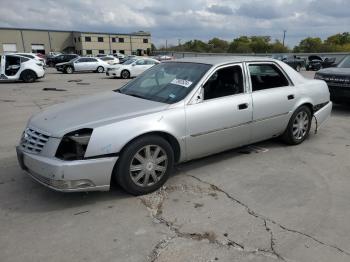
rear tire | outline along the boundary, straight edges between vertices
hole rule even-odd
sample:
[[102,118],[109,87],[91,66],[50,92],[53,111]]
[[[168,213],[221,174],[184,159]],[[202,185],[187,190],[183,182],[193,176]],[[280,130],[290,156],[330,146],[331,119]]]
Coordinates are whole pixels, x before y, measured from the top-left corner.
[[123,150],[113,172],[113,177],[120,186],[126,191],[134,195],[141,195],[150,193],[160,188],[167,180],[173,169],[174,161],[174,153],[172,147],[166,140],[161,137],[153,135],[145,136],[136,139]]
[[101,66],[99,66],[96,71],[98,73],[103,73],[104,72],[104,68]]
[[126,79],[130,78],[130,72],[127,70],[123,70],[121,73],[121,78]]
[[301,106],[293,113],[292,117],[291,117],[286,130],[282,136],[282,139],[288,144],[293,145],[297,145],[301,143],[306,139],[309,134],[309,133],[311,126],[312,114],[310,109],[306,106]]
[[33,83],[37,78],[37,77],[35,73],[35,72],[28,70],[26,71],[24,71],[21,76],[21,79],[26,83]]

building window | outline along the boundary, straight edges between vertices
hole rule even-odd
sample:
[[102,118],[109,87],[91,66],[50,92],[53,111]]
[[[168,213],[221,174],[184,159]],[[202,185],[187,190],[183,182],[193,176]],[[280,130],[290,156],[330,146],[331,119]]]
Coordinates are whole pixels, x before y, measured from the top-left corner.
[[104,42],[104,41],[103,37],[98,37],[98,42]]
[[85,42],[91,42],[91,37],[85,37]]
[[86,50],[86,54],[88,55],[92,55],[92,50]]
[[124,43],[124,38],[120,38],[119,37],[118,42],[123,43]]
[[116,38],[114,37],[112,37],[112,42],[116,42]]
[[98,50],[99,54],[104,54],[105,53],[104,50],[99,50],[99,52]]
[[81,42],[81,38],[79,37],[78,36],[78,41]]
[[143,43],[148,43],[148,39],[146,38],[144,38],[143,41]]
[[119,53],[124,54],[125,54],[125,50],[119,50]]
[[118,52],[115,50],[112,51],[113,53],[114,54]]
[[76,37],[74,37],[74,41],[76,44]]

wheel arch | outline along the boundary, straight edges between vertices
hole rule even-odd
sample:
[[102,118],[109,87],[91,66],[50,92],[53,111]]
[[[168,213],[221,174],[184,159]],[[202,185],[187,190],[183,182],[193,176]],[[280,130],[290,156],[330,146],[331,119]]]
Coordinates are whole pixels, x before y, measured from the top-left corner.
[[121,149],[119,153],[120,154],[133,142],[138,139],[145,136],[156,135],[154,136],[159,136],[165,139],[170,145],[173,149],[174,153],[174,159],[176,164],[180,159],[181,155],[181,149],[180,144],[177,138],[171,134],[167,132],[161,131],[151,131],[139,135],[133,138],[126,143]]
[[20,75],[20,79],[23,80],[23,75],[28,72],[31,72],[35,74],[37,80],[38,76],[37,74],[34,70],[30,69],[26,69],[22,71]]

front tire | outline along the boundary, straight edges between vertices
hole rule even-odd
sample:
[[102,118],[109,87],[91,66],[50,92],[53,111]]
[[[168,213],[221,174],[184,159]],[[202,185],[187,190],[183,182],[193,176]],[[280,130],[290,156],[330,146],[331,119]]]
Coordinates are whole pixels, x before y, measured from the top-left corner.
[[297,145],[301,143],[306,139],[309,134],[310,129],[311,127],[311,123],[312,117],[311,110],[306,106],[301,106],[294,112],[290,120],[286,130],[284,134],[282,136],[283,140],[288,144],[293,145]]
[[69,66],[67,66],[64,71],[66,72],[64,73],[71,74],[74,72],[73,67]]
[[32,71],[28,70],[29,71],[24,71],[21,76],[22,80],[26,83],[33,83],[36,79],[37,78],[36,74]]
[[121,77],[124,79],[126,79],[130,78],[130,72],[127,70],[123,70],[121,73]]
[[158,136],[151,135],[149,136],[144,136],[139,138],[134,141],[124,149],[119,159],[113,175],[119,185],[126,191],[134,195],[141,195],[150,193],[160,188],[165,183],[173,169],[174,161],[174,153],[170,144],[164,139]]

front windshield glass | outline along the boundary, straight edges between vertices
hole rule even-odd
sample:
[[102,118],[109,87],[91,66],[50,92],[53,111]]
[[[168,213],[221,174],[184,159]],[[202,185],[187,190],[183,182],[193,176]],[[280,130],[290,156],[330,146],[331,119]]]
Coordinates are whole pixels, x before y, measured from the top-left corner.
[[123,63],[124,65],[128,65],[133,63],[138,60],[134,59],[130,59],[128,60]]
[[338,65],[339,68],[350,68],[350,56],[348,56],[346,57],[340,61],[340,63]]
[[115,91],[125,94],[138,97],[149,100],[171,104],[179,101],[186,97],[189,92],[193,89],[198,82],[209,69],[212,66],[207,64],[192,63],[168,62],[156,65],[151,68],[134,80],[130,82],[120,89]]

